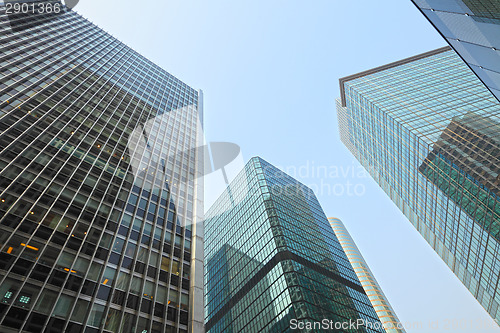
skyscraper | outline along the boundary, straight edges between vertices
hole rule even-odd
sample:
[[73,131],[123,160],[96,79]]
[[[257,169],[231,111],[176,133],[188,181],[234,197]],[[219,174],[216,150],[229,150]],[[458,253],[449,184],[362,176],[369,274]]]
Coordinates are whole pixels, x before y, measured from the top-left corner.
[[448,48],[442,48],[340,79],[342,95],[337,102],[339,128],[341,140],[384,190],[410,221],[494,319],[500,319],[499,305],[500,297],[498,286],[500,269],[500,261],[498,233],[499,228],[498,175],[500,171],[498,123],[500,119],[500,105],[491,94],[456,54]]
[[495,96],[500,101],[500,2],[489,0],[453,0],[449,1],[435,0],[411,0],[424,15],[468,65]]
[[390,304],[376,280],[355,243],[341,220],[337,218],[327,218],[331,226],[354,270],[374,308],[387,333],[405,333],[404,328],[400,322]]
[[[236,177],[208,211],[205,223],[205,328],[207,332],[287,332],[295,328],[307,328],[310,324],[311,331],[318,332],[325,328],[341,332],[384,332],[382,325],[317,200],[312,190],[258,157],[253,157]],[[349,323],[358,324],[354,329]]]
[[0,19],[0,331],[5,332],[199,332],[203,330],[203,275],[194,273],[203,267],[203,258],[194,256],[203,249],[202,237],[196,223],[203,212],[203,188],[199,177],[203,157],[196,147],[201,143],[202,94],[179,80],[76,13],[65,9],[56,15],[32,14],[28,17],[8,17],[2,6]]

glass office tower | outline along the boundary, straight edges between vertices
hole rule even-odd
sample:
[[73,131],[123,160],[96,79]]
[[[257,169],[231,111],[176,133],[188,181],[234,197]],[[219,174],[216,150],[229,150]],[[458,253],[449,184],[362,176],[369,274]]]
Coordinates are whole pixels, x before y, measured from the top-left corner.
[[12,332],[199,332],[203,331],[203,278],[196,279],[194,272],[203,267],[203,258],[194,256],[204,247],[195,223],[203,212],[202,190],[199,178],[202,156],[195,148],[200,142],[202,106],[202,95],[74,12],[64,10],[57,15],[34,14],[29,17],[8,17],[3,6],[0,15],[0,332]]
[[342,141],[379,184],[410,221],[494,319],[500,319],[499,305],[500,297],[498,285],[500,272],[499,213],[498,189],[500,166],[499,159],[500,153],[498,124],[500,120],[500,105],[491,94],[456,54],[448,48],[443,48],[340,79],[342,95],[337,105],[340,136]]
[[[282,172],[259,157],[253,157],[208,211],[205,223],[205,326],[206,332],[287,332],[301,325],[312,325],[310,332],[319,332],[326,327],[338,332],[384,332],[382,325],[317,200],[312,190]],[[348,326],[349,322],[361,324],[355,328]],[[344,326],[335,328],[335,324]]]
[[448,42],[496,97],[500,101],[500,2],[493,0],[412,0],[422,13]]
[[352,266],[375,310],[387,333],[404,333],[405,331],[403,326],[400,322],[390,304],[376,280],[359,250],[342,221],[337,218],[327,218],[348,259]]

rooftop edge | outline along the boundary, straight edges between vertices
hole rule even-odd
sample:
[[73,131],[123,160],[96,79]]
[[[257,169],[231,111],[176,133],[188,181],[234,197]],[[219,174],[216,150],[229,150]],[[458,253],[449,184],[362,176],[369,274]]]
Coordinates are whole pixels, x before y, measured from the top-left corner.
[[452,50],[451,46],[447,46],[423,53],[384,65],[341,78],[339,79],[341,100],[341,104],[344,108],[346,106],[346,102],[344,84],[345,82],[385,70],[421,59],[435,55],[441,53]]

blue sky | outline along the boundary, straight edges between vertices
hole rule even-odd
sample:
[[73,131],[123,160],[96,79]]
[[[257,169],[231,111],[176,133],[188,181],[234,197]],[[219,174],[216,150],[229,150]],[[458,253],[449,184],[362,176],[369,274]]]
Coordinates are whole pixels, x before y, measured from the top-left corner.
[[[372,179],[360,172],[358,163],[340,142],[337,129],[335,100],[339,95],[338,78],[447,45],[409,0],[390,0],[382,2],[363,0],[342,1],[338,0],[205,1],[197,0],[157,1],[81,0],[75,9],[93,22],[193,87],[204,90],[205,129],[207,141],[225,141],[237,143],[241,147],[244,161],[257,155],[286,170],[304,183],[318,188],[318,197],[327,215],[342,218],[401,321],[410,324],[406,332],[500,332],[489,316]],[[326,170],[326,177],[312,174]]]

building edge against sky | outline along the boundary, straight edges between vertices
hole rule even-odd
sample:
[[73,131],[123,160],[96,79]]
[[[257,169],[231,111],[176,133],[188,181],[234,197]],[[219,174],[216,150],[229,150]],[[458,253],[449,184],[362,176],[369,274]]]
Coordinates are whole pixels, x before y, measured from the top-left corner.
[[500,102],[500,5],[490,0],[454,0],[450,1],[434,0],[411,0],[414,4],[443,37],[448,42],[492,93]]
[[[500,168],[498,157],[500,133],[490,130],[497,127],[500,116],[500,106],[498,102],[460,58],[448,46],[340,79],[342,97],[337,102],[338,125],[341,140],[421,234],[498,324],[500,295],[497,288],[500,268],[496,263],[500,261],[498,235],[499,216],[498,205],[498,175]],[[475,162],[458,163],[463,159]]]
[[[207,212],[205,224],[205,327],[207,332],[287,332],[294,329],[294,323],[320,323],[326,319],[333,325],[344,324],[342,332],[384,332],[383,327],[374,309],[312,190],[259,157],[253,157],[235,178]],[[364,324],[352,330],[344,325],[361,319]],[[340,330],[339,326],[330,326],[335,332]],[[322,332],[315,324],[315,329],[307,331]]]
[[195,191],[193,194],[194,199],[193,208],[195,214],[195,218],[192,229],[191,250],[192,254],[191,259],[190,302],[190,333],[200,333],[204,332],[203,274],[204,270],[204,212],[205,208],[204,201],[204,185],[205,165],[206,161],[205,156],[205,149],[198,149],[204,142],[204,133],[203,128],[204,120],[203,97],[203,92],[200,88],[198,91],[199,100],[198,107],[198,113],[199,121],[197,125],[199,127],[196,134],[196,161],[194,185]]
[[328,220],[334,232],[361,283],[387,333],[406,333],[389,302],[383,292],[351,236],[347,230],[343,222],[339,218],[329,217]]
[[3,52],[0,56],[0,199],[0,325],[2,332],[13,330],[57,332],[137,332],[203,331],[203,231],[200,223],[203,211],[203,152],[198,147],[202,145],[202,92],[193,89],[73,11],[64,10],[58,15],[35,15],[28,17],[10,17],[0,13],[0,25]]

